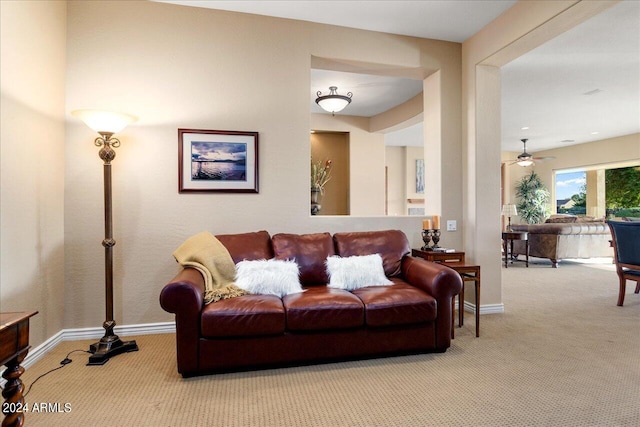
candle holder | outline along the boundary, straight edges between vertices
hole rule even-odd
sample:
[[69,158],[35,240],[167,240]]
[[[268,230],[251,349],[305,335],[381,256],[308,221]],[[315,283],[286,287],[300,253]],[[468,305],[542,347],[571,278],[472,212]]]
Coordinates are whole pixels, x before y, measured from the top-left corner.
[[432,249],[429,245],[431,241],[432,237],[432,230],[427,229],[423,229],[425,230],[422,230],[422,239],[425,244],[421,249],[421,250],[426,251],[431,251]]
[[432,232],[432,236],[433,244],[432,249],[436,249],[441,247],[438,244],[441,234],[440,229],[433,229]]

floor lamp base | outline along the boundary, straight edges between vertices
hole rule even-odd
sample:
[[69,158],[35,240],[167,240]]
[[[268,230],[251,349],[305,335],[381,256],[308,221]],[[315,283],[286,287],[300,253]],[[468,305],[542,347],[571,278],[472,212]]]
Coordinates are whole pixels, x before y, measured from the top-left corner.
[[138,347],[135,341],[123,341],[116,335],[112,335],[108,336],[104,336],[100,341],[90,345],[89,351],[92,353],[86,366],[95,365],[104,365],[110,358],[122,353],[129,352],[138,351]]

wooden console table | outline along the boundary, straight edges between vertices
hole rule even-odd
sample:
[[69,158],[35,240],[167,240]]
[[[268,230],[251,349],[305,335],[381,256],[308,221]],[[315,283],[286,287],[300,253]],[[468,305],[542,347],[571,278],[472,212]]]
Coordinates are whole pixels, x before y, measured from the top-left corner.
[[[475,303],[476,337],[479,337],[480,305],[480,289],[481,285],[480,266],[474,265],[466,264],[464,252],[442,252],[424,251],[413,248],[411,256],[420,257],[428,261],[439,263],[451,268],[457,272],[463,281],[463,286],[458,296],[458,315],[459,327],[463,326],[464,318],[464,282],[469,281],[473,281],[475,285]],[[455,296],[452,300],[452,307],[455,307]],[[454,335],[452,327],[452,339]]]
[[7,381],[2,392],[4,398],[3,413],[5,417],[2,423],[2,427],[22,426],[24,422],[24,414],[20,412],[15,412],[12,408],[20,407],[24,404],[23,393],[24,388],[20,377],[25,370],[20,365],[26,356],[30,347],[28,343],[29,339],[29,318],[39,313],[35,312],[16,312],[0,313],[0,364],[8,367],[1,376]]

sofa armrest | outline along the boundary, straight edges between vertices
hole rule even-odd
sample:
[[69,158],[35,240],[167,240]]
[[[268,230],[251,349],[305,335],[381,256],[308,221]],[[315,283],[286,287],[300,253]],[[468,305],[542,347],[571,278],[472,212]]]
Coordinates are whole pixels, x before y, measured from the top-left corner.
[[462,288],[462,280],[459,274],[452,269],[443,265],[427,261],[423,259],[410,256],[404,256],[402,263],[402,273],[405,280],[410,284],[423,290],[436,299],[438,313],[436,321],[436,347],[443,350],[449,347],[451,342],[451,332],[453,315],[452,308],[452,300],[455,295],[459,294]]
[[204,278],[196,269],[190,268],[183,268],[162,290],[160,296],[160,304],[165,311],[178,314],[185,312],[191,312],[195,311],[199,313],[202,310],[204,298]]
[[198,271],[192,268],[185,268],[169,283],[165,285],[160,294],[160,305],[166,312],[175,313],[177,357],[178,370],[183,376],[198,371],[198,350],[200,334],[200,323],[204,297],[204,278]]
[[406,281],[413,285],[422,289],[431,295],[437,300],[446,299],[450,299],[459,294],[462,287],[462,281],[458,273],[454,270],[442,264],[427,261],[421,258],[407,256],[403,258],[402,269],[403,275]]

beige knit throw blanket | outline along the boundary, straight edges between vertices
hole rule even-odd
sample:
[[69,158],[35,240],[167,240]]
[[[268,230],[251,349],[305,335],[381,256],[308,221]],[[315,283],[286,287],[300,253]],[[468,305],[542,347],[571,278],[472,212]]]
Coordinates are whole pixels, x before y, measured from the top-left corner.
[[236,271],[234,262],[226,248],[218,239],[209,232],[202,232],[187,239],[173,254],[175,260],[184,267],[190,267],[196,269],[203,275],[205,283],[204,304],[221,300],[244,295],[249,293],[234,284]]

